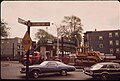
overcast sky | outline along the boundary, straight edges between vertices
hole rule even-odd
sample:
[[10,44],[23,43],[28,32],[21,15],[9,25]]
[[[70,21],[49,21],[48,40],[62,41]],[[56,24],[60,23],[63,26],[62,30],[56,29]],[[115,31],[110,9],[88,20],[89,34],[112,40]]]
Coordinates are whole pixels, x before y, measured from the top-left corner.
[[[64,16],[69,16],[74,15],[78,17],[82,20],[81,22],[83,25],[84,32],[89,31],[94,31],[95,29],[100,30],[115,30],[120,29],[120,3],[117,1],[2,1],[1,6],[1,18],[4,19],[5,23],[6,21],[11,28],[10,31],[10,37],[19,37],[23,38],[25,33],[28,27],[22,24],[18,23],[18,18],[22,18],[22,19],[27,21],[29,20],[32,22],[38,21],[36,22],[48,21],[52,23],[55,23],[58,27],[61,23],[61,22],[64,18]],[[46,27],[41,27],[43,26],[38,27],[38,26],[36,27],[31,27],[31,37],[33,41],[35,37],[34,33],[35,34],[36,33],[38,29],[42,29],[46,30]],[[56,36],[57,30],[55,25],[51,25],[48,29],[47,31],[55,36]]]

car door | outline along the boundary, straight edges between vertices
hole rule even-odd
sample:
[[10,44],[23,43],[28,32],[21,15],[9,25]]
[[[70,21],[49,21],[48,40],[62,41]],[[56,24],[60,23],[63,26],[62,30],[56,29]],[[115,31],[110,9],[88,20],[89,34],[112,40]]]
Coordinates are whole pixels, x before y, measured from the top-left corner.
[[117,70],[114,64],[109,64],[107,69],[110,75],[115,75],[117,71]]
[[49,62],[47,65],[47,69],[45,69],[49,72],[58,72],[58,66],[56,62]]
[[115,67],[115,71],[116,73],[114,74],[119,75],[120,75],[120,64],[116,64],[114,65]]

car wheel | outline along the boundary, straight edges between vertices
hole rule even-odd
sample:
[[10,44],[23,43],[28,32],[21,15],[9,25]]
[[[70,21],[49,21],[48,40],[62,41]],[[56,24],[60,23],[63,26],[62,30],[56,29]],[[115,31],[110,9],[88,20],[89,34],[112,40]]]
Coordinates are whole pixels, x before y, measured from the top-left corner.
[[101,76],[101,80],[108,80],[108,74],[102,74]]
[[37,71],[33,71],[32,74],[33,79],[34,78],[38,78],[39,76],[39,72]]
[[62,74],[63,76],[67,75],[67,71],[65,70],[61,70],[60,74],[61,72],[61,76]]

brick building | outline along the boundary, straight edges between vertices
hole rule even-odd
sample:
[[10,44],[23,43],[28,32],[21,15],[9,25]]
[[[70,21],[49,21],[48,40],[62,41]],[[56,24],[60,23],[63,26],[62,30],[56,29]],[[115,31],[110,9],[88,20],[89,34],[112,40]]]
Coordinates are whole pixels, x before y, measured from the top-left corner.
[[84,34],[84,45],[88,46],[93,49],[93,50],[98,51],[105,53],[105,55],[111,54],[117,57],[117,59],[120,59],[120,30],[110,30],[98,31],[94,30],[96,31],[88,31],[85,33]]
[[4,60],[8,57],[13,60],[18,60],[20,57],[21,56],[25,53],[23,48],[21,44],[22,38],[14,37],[16,38],[5,38],[1,39],[1,60]]

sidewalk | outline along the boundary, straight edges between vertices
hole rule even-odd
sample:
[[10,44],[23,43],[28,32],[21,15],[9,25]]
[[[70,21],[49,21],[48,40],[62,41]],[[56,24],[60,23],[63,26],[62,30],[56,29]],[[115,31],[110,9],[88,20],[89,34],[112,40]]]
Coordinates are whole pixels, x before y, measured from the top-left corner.
[[12,63],[17,64],[20,62],[18,61],[8,61],[8,63]]
[[85,66],[75,66],[76,69],[81,69],[85,68]]
[[1,61],[1,66],[4,67],[10,66],[11,62],[13,64],[19,64],[19,61]]
[[83,69],[76,69],[75,72],[83,72]]

